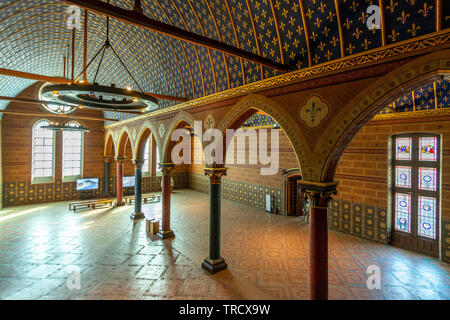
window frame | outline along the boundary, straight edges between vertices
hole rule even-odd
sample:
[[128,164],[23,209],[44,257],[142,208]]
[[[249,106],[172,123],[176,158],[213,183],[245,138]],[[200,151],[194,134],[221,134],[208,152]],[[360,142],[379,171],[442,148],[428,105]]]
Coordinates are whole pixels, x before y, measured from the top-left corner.
[[[442,143],[441,134],[422,132],[420,133],[408,133],[393,135],[392,138],[390,166],[390,177],[391,185],[390,192],[392,219],[392,232],[398,233],[417,239],[440,242],[441,206],[441,173]],[[419,218],[419,197],[431,197],[436,199],[436,209],[435,238],[427,237],[419,234],[419,228],[418,224]],[[410,232],[405,232],[396,228],[396,193],[411,195],[410,222]],[[437,158],[435,161],[429,161],[419,160],[419,138],[430,137],[436,138],[436,146],[438,147]],[[436,177],[436,191],[423,190],[419,188],[419,168],[435,168],[437,172]],[[411,138],[412,141],[411,160],[396,160],[396,138]],[[411,168],[411,187],[400,187],[396,186],[396,166],[407,166]]]
[[[84,164],[84,132],[80,131],[81,136],[80,155],[80,174],[78,175],[65,176],[64,173],[64,161],[65,163],[64,156],[64,131],[62,131],[61,138],[61,172],[62,182],[74,182],[78,179],[83,178]],[[67,125],[74,123],[78,125],[78,126],[82,125],[79,122],[75,121],[70,121]]]
[[38,124],[42,122],[46,122],[49,126],[51,122],[48,119],[45,118],[37,120],[33,125],[32,128],[32,132],[31,155],[31,184],[55,183],[55,166],[56,154],[55,150],[56,142],[56,135],[54,131],[52,131],[52,175],[44,177],[34,177],[34,165],[35,159],[34,161],[35,155],[34,149],[35,145],[34,143],[35,137],[35,130]]

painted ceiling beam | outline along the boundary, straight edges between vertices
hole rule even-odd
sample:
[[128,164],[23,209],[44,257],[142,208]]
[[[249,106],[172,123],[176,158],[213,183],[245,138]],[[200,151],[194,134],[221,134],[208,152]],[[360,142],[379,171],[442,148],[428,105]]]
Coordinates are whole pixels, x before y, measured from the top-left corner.
[[176,39],[219,51],[229,55],[244,59],[250,61],[284,72],[291,71],[288,65],[279,63],[253,53],[234,47],[223,42],[200,35],[148,17],[143,14],[141,8],[135,6],[135,10],[128,10],[103,2],[96,0],[61,0],[64,2],[76,5],[93,11],[99,14],[111,17],[126,23],[130,23],[135,25],[152,31],[157,32]]
[[[2,68],[0,68],[0,75],[22,78],[26,79],[39,81],[48,82],[59,84],[67,84],[71,83],[71,79],[65,79],[67,78],[46,76],[37,74],[13,70]],[[157,99],[166,100],[178,101],[182,102],[186,102],[188,100],[184,97],[180,97],[151,93],[144,93]]]

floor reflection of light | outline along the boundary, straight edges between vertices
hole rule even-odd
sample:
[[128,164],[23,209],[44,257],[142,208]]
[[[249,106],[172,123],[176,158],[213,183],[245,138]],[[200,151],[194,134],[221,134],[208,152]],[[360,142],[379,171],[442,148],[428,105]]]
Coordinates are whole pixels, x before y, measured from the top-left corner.
[[89,217],[100,214],[100,213],[104,213],[106,211],[111,210],[110,206],[105,208],[91,210],[90,212],[83,213],[79,215],[82,218]]
[[4,222],[5,221],[13,218],[17,218],[24,215],[45,209],[46,207],[37,207],[35,208],[34,208],[22,211],[16,213],[12,213],[5,216],[0,216],[0,222]]

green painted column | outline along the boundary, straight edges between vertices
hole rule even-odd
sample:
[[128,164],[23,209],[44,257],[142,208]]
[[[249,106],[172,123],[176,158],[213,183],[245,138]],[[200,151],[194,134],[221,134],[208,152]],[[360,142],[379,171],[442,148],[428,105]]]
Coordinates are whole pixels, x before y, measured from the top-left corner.
[[104,194],[106,195],[110,194],[109,186],[110,174],[110,169],[112,158],[112,157],[105,156],[104,171]]
[[141,218],[145,216],[142,212],[142,167],[144,162],[141,158],[137,160],[133,160],[133,161],[135,168],[135,208],[134,213],[131,214],[130,218],[134,219],[137,218]]
[[205,174],[210,177],[210,228],[209,251],[209,256],[202,262],[202,268],[212,274],[218,272],[227,268],[227,265],[225,261],[220,255],[221,223],[221,177],[225,175],[227,168],[221,167],[219,168],[205,168]]

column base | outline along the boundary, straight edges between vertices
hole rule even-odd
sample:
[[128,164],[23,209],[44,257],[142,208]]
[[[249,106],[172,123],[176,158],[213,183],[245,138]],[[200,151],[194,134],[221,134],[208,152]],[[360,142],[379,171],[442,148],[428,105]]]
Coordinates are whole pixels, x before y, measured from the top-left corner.
[[171,238],[175,236],[172,230],[160,230],[157,234],[157,236],[163,239]]
[[144,218],[144,214],[142,212],[136,213],[134,213],[134,212],[130,214],[130,219],[139,219]]
[[223,258],[215,259],[205,258],[205,259],[202,263],[202,268],[208,272],[212,274],[216,273],[223,270],[227,269],[227,265],[224,259]]
[[125,201],[117,202],[116,200],[116,206],[115,204],[116,207],[120,206],[124,206],[126,204]]

